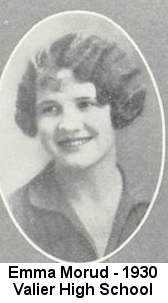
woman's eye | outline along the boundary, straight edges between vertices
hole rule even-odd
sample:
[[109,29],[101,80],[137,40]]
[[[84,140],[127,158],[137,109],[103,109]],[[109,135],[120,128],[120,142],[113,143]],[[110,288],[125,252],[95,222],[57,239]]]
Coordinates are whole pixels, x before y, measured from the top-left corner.
[[55,115],[59,113],[59,108],[56,106],[47,106],[49,107],[44,107],[42,110],[42,114],[54,114]]
[[79,108],[83,109],[87,109],[86,108],[94,106],[93,102],[89,101],[83,101],[79,103]]

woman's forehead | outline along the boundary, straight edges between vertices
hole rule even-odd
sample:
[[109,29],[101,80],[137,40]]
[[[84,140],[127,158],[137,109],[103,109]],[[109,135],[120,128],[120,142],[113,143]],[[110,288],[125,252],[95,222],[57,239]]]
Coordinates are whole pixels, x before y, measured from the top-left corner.
[[68,94],[73,97],[77,97],[84,96],[94,98],[96,97],[96,89],[94,84],[90,82],[83,82],[79,81],[74,77],[73,72],[69,69],[62,69],[57,72],[52,72],[48,73],[48,72],[42,75],[41,76],[38,82],[38,85],[37,90],[38,96],[51,94]]

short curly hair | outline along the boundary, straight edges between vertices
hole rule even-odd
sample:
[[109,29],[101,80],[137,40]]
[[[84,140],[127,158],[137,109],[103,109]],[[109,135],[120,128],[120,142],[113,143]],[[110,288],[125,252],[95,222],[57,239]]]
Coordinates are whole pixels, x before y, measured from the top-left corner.
[[19,83],[16,105],[15,121],[24,133],[29,136],[33,137],[37,134],[36,115],[36,97],[38,85],[43,86],[51,70],[57,71],[62,68],[67,68],[72,70],[76,79],[93,83],[96,87],[97,99],[100,104],[110,104],[111,108],[111,117],[114,128],[122,128],[128,125],[138,116],[143,112],[146,90],[142,82],[141,72],[139,68],[134,65],[126,52],[120,49],[116,42],[110,43],[104,39],[94,35],[86,37],[74,33],[66,35],[59,39],[51,45],[49,51],[44,51],[37,54],[35,60],[29,61],[26,71],[22,78],[20,85]]

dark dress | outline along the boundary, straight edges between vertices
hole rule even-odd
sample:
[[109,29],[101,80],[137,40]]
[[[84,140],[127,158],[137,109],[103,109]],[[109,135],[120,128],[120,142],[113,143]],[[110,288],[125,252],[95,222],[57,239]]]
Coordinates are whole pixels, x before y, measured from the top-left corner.
[[[17,222],[26,235],[40,248],[47,253],[61,260],[73,262],[88,262],[98,259],[97,251],[92,240],[72,208],[67,203],[60,203],[55,199],[56,195],[56,182],[54,176],[53,164],[51,162],[44,170],[26,185],[13,194],[9,201],[11,210]],[[107,255],[120,246],[134,231],[141,221],[147,209],[148,204],[143,202],[139,203],[135,202],[129,195],[124,184],[124,186],[121,199],[115,218],[113,226],[106,250],[105,255]]]

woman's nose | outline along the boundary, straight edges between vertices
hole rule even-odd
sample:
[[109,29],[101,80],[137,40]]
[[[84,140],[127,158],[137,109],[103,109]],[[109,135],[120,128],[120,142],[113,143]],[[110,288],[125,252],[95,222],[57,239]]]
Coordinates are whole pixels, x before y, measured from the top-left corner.
[[76,131],[81,129],[82,125],[82,118],[79,112],[75,109],[69,109],[71,110],[64,111],[59,124],[59,129],[62,130],[60,129],[67,131]]

